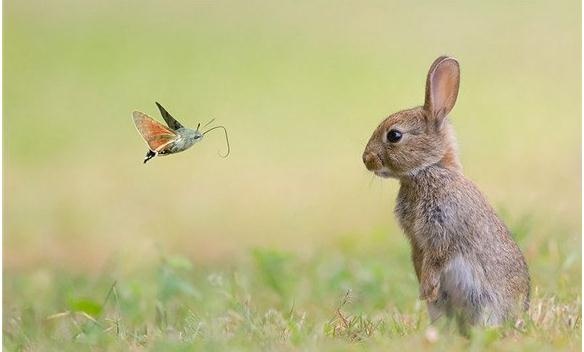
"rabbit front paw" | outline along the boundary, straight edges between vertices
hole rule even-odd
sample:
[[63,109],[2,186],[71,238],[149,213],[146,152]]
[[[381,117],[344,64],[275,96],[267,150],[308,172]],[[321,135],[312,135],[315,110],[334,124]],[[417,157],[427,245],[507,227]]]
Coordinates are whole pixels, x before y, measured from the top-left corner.
[[437,280],[425,280],[421,282],[421,291],[420,298],[421,300],[425,300],[430,303],[435,302],[438,300],[439,285],[439,281]]

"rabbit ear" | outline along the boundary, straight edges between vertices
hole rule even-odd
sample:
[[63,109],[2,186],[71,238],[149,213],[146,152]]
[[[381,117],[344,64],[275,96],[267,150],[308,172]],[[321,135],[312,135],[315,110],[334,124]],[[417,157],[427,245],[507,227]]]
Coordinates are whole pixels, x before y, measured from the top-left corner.
[[426,85],[426,91],[424,109],[429,112],[432,117],[441,125],[442,122],[454,106],[457,98],[459,88],[460,76],[460,71],[458,61],[451,57],[441,56],[432,64],[428,73]]

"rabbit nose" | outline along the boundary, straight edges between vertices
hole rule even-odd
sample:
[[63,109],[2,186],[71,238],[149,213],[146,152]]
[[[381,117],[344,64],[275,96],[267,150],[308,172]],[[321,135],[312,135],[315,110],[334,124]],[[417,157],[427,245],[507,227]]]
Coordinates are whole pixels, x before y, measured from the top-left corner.
[[363,162],[368,170],[370,171],[374,171],[380,169],[382,166],[381,160],[379,158],[375,153],[369,152],[365,152],[363,155]]

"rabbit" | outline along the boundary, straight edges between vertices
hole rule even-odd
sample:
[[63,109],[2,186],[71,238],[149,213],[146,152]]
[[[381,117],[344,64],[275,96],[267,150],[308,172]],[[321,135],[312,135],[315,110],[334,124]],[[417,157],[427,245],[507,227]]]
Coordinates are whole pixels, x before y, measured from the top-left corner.
[[459,62],[453,57],[441,56],[433,62],[427,75],[424,105],[395,113],[383,120],[373,133],[363,153],[363,161],[367,169],[379,177],[399,179],[400,187],[394,212],[411,245],[413,266],[420,286],[420,299],[425,300],[432,323],[442,316],[453,318],[465,325],[498,326],[515,317],[529,306],[530,280],[527,264],[521,251],[510,235],[509,231],[477,187],[464,176],[458,156],[455,136],[448,117],[457,100],[460,78]]

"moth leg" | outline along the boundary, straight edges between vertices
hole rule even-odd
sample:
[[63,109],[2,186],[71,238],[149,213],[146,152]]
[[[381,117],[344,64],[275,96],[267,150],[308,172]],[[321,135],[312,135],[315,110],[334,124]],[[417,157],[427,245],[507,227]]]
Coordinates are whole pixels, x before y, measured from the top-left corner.
[[149,149],[144,159],[143,163],[145,164],[151,159],[157,155],[157,153],[150,150]]

